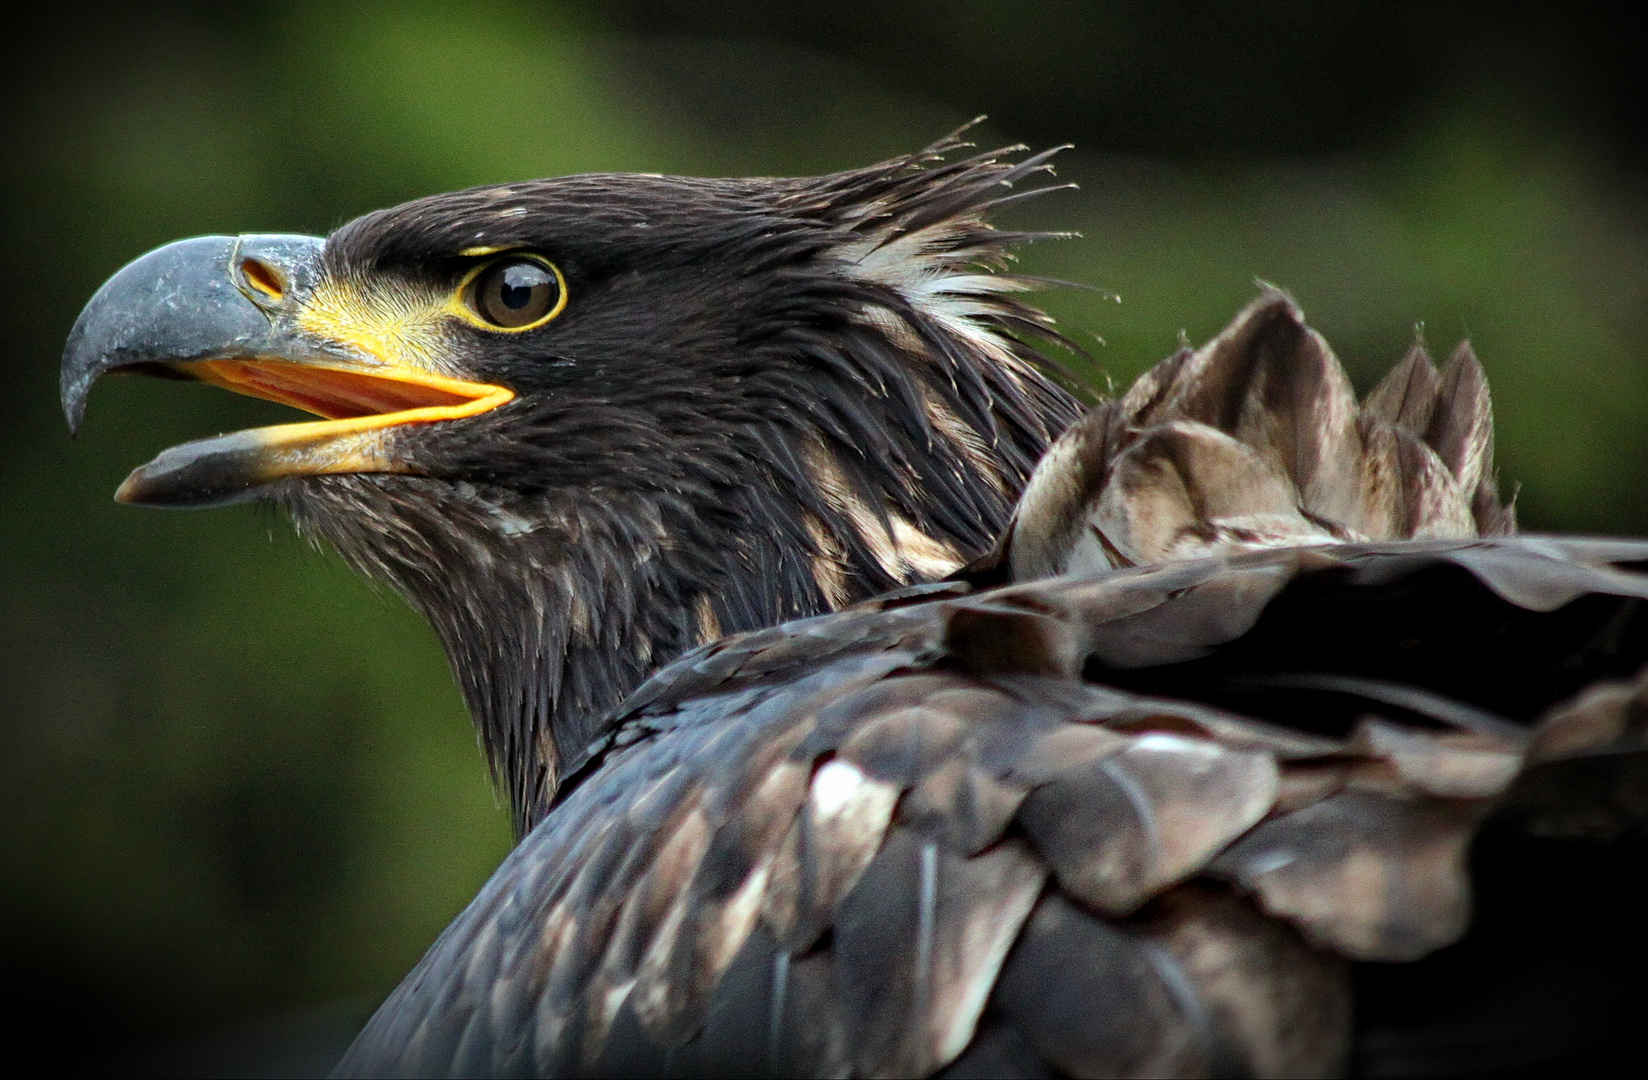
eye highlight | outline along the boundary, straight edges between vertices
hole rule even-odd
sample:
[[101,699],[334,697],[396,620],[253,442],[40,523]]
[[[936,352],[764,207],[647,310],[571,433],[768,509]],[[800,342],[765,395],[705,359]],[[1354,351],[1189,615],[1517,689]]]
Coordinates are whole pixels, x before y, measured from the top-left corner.
[[567,301],[564,277],[554,264],[540,257],[516,254],[504,257],[483,265],[468,276],[458,290],[464,314],[489,329],[512,331],[528,330],[547,322],[560,314]]

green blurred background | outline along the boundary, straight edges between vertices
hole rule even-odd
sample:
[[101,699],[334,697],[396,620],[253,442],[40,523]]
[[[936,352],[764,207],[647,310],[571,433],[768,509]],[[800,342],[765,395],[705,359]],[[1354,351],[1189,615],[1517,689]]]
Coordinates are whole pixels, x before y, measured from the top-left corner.
[[1365,386],[1410,343],[1417,323],[1439,354],[1469,333],[1494,381],[1502,472],[1529,528],[1648,533],[1648,120],[1633,94],[1640,67],[1629,35],[1582,5],[1299,2],[1155,4],[1137,0],[877,4],[566,2],[58,7],[8,25],[0,182],[0,377],[6,392],[0,448],[0,952],[13,1048],[49,1049],[60,1062],[132,1067],[146,1055],[264,1030],[339,1033],[395,983],[506,852],[509,828],[432,635],[405,608],[293,539],[284,521],[253,507],[181,515],[116,507],[109,497],[125,471],[175,442],[279,418],[282,409],[197,386],[114,379],[96,393],[83,437],[71,443],[56,407],[56,358],[80,303],[129,258],[170,239],[205,232],[323,231],[374,207],[470,184],[591,170],[777,175],[848,168],[918,147],[981,112],[980,142],[1075,143],[1059,170],[1082,188],[1025,206],[1012,224],[1079,230],[1085,238],[1034,246],[1024,268],[1113,291],[1049,293],[1044,302],[1098,359],[1085,378],[1123,382],[1176,345],[1212,335],[1264,280],[1290,289]]

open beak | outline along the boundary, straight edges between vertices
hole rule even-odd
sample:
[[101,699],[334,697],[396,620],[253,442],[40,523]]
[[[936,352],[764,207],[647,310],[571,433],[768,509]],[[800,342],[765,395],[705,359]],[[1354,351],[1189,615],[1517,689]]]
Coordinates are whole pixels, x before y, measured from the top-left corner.
[[62,402],[72,430],[78,428],[92,384],[105,372],[130,371],[197,380],[309,411],[326,419],[241,431],[168,449],[127,477],[115,497],[122,502],[161,506],[208,506],[254,498],[259,487],[281,479],[337,473],[416,472],[391,435],[404,426],[460,419],[489,411],[514,398],[508,388],[450,378],[408,358],[373,355],[367,348],[332,340],[303,329],[298,317],[320,277],[321,238],[294,235],[204,236],[163,246],[126,265],[98,290],[81,314],[70,335],[62,365]]

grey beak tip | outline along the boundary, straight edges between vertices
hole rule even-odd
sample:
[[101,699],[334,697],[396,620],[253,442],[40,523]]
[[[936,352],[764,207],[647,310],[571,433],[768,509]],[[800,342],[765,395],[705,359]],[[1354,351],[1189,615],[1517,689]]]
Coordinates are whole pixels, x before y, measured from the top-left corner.
[[71,437],[77,436],[83,419],[87,394],[76,382],[64,377],[61,382],[61,403]]
[[217,235],[175,241],[140,256],[119,270],[99,288],[79,315],[66,343],[61,370],[61,401],[71,433],[78,431],[91,387],[100,376],[117,368],[143,363],[172,363],[255,354],[273,333],[269,314],[248,299],[233,274],[236,256],[252,256],[276,266],[297,288],[312,283],[323,239],[296,235],[251,235],[240,237]]

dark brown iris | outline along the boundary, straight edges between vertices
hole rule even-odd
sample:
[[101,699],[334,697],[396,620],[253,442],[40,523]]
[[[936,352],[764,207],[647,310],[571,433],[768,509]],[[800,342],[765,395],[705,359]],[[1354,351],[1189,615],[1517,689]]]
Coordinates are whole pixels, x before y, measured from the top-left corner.
[[517,329],[537,323],[557,310],[562,300],[561,282],[554,269],[542,261],[526,258],[512,258],[499,261],[483,270],[475,280],[471,295],[471,303],[476,312],[485,322],[502,329]]

